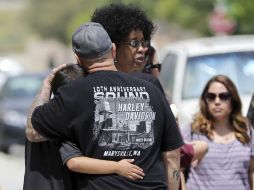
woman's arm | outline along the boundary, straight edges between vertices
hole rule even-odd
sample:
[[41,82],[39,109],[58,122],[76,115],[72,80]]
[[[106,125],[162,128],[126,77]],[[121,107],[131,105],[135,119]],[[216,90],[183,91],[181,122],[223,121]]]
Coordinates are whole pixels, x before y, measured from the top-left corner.
[[81,157],[76,157],[69,159],[66,163],[67,167],[72,171],[81,173],[94,174],[117,174],[130,179],[135,180],[139,179],[143,179],[144,175],[145,175],[142,169],[134,164],[133,165],[134,159],[124,159],[117,162],[118,161],[113,161],[96,159],[88,157],[80,156]]
[[198,161],[198,160],[202,159],[205,154],[206,154],[208,150],[208,146],[207,142],[203,141],[191,141],[190,144],[192,144],[194,150],[193,159],[192,157],[192,162]]
[[254,190],[254,156],[252,156],[251,159],[249,169],[249,175],[250,189],[253,190]]

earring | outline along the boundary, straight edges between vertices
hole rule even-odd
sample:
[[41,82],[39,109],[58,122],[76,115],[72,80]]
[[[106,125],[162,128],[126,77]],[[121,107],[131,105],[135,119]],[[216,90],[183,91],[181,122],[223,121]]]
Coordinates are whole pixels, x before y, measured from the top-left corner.
[[115,58],[114,60],[114,64],[116,64],[118,62]]

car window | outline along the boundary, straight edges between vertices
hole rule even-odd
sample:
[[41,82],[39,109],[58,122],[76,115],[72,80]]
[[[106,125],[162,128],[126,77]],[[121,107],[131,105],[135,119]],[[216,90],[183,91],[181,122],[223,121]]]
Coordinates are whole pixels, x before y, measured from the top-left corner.
[[41,86],[42,80],[40,77],[30,76],[21,76],[17,77],[9,78],[5,85],[4,85],[2,90],[1,97],[15,98],[30,97],[34,97]]
[[169,53],[165,58],[163,61],[163,62],[160,74],[159,79],[163,87],[165,92],[170,99],[172,96],[173,87],[174,83],[174,76],[176,67],[177,59],[177,55],[172,53]]
[[233,80],[237,87],[240,94],[252,93],[254,89],[253,82],[254,84],[254,52],[253,51],[249,52],[236,52],[230,53],[209,55],[193,57],[188,58],[186,65],[186,68],[184,77],[182,97],[183,99],[194,98],[198,97],[201,93],[202,90],[207,81],[213,76],[219,74],[223,74],[229,76]]

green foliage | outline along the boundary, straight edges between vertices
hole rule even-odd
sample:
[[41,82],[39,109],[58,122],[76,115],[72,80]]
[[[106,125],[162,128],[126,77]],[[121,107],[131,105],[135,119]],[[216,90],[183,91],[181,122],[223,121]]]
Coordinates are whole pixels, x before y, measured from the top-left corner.
[[74,32],[77,27],[86,22],[89,22],[91,18],[91,16],[96,8],[106,4],[108,4],[108,0],[103,0],[92,2],[91,0],[88,2],[89,1],[84,1],[82,2],[86,2],[85,7],[83,3],[79,2],[78,8],[76,9],[75,13],[72,18],[70,20],[66,29],[66,36],[67,42],[68,44],[71,40],[72,33]]
[[28,24],[34,32],[45,38],[56,38],[66,44],[70,42],[71,35],[76,28],[83,23],[89,21],[91,16],[95,9],[110,3],[116,3],[133,4],[140,7],[145,10],[148,16],[155,20],[163,20],[168,22],[175,23],[183,27],[183,28],[195,30],[201,34],[206,35],[212,35],[208,28],[208,19],[215,7],[216,3],[221,2],[225,2],[229,15],[237,22],[237,28],[235,32],[236,34],[254,33],[254,26],[249,18],[254,17],[254,1],[250,0],[192,0],[138,0],[140,1],[132,0],[101,0],[97,1],[93,0],[75,0],[71,1],[53,0],[28,0],[28,6],[25,11],[25,17]]
[[207,19],[213,8],[214,1],[212,0],[193,0],[189,1],[183,0],[159,0],[157,1],[156,10],[156,16],[160,19],[167,20],[165,21],[176,23],[180,25],[185,28],[188,28],[193,29],[206,34],[208,33],[207,24]]
[[210,15],[214,10],[217,3],[225,3],[225,8],[231,18],[236,22],[237,26],[234,34],[254,34],[254,26],[252,23],[252,19],[250,19],[254,17],[254,1],[250,0],[216,0],[218,1],[210,0],[165,0],[157,0],[156,9],[156,16],[160,19],[167,20],[165,21],[177,23],[184,28],[193,29],[199,32],[204,35],[212,35],[208,28],[208,20]]
[[34,32],[39,34],[43,37],[48,38],[53,37],[58,39],[63,42],[67,43],[66,36],[66,30],[70,21],[75,14],[76,14],[75,11],[77,11],[79,5],[75,2],[77,1],[65,1],[63,4],[63,1],[59,0],[44,0],[43,3],[39,0],[30,0],[30,1],[29,5],[25,11],[25,17],[27,22],[31,28]]
[[27,31],[25,26],[20,24],[19,24],[21,20],[20,13],[15,11],[5,10],[7,11],[1,10],[0,15],[0,24],[1,28],[0,33],[0,49],[1,53],[5,51],[11,50],[16,49],[14,50],[18,50],[22,49],[22,44],[23,46],[24,41],[27,37]]
[[252,18],[254,17],[254,2],[250,0],[228,0],[229,10],[229,14],[233,17],[236,22],[237,26],[235,33],[238,34],[249,34],[254,33],[254,27]]
[[29,5],[24,12],[25,18],[26,21],[32,30],[34,32],[38,34],[44,38],[55,38],[66,44],[70,43],[71,35],[75,29],[83,23],[89,21],[93,12],[97,8],[110,3],[116,3],[133,4],[141,7],[145,10],[149,10],[149,13],[152,12],[154,1],[152,0],[142,0],[138,1],[134,0],[123,0],[125,1],[117,0],[102,0],[98,1],[90,0],[83,0],[67,1],[63,2],[62,0],[44,0],[43,3],[39,0],[29,0]]

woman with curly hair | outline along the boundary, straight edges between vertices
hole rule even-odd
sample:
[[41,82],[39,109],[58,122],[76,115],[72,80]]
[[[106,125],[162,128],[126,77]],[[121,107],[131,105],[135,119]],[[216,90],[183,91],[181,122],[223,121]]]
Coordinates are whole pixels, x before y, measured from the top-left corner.
[[137,7],[131,5],[115,4],[111,4],[102,8],[96,9],[92,16],[91,21],[99,23],[103,26],[108,33],[110,37],[112,42],[116,44],[116,53],[115,64],[118,70],[123,72],[130,73],[137,71],[141,71],[144,67],[145,63],[145,54],[148,49],[152,35],[155,29],[155,27],[151,20],[147,17],[144,11]]
[[[116,51],[115,64],[118,70],[123,72],[130,73],[134,76],[149,81],[155,85],[164,93],[161,85],[158,79],[150,71],[153,66],[149,68],[149,73],[144,73],[144,68],[147,62],[148,62],[147,58],[151,58],[150,62],[151,61],[155,63],[152,64],[158,63],[155,50],[150,44],[151,39],[154,32],[156,28],[152,22],[146,15],[143,10],[131,5],[113,4],[97,9],[92,16],[91,21],[100,23],[108,33],[112,41],[116,46]],[[207,148],[205,143],[196,141],[194,147],[194,144],[185,145],[181,147],[181,166],[185,166],[190,164],[191,160],[195,160],[205,153]],[[156,64],[156,66],[161,66],[158,64]],[[157,70],[157,76],[159,73]],[[172,185],[170,188],[173,189]]]
[[114,4],[110,4],[95,10],[90,21],[99,23],[103,26],[109,35],[111,39],[112,43],[116,44],[116,56],[114,60],[117,70],[127,73],[129,73],[133,76],[147,81],[152,83],[160,89],[164,94],[164,91],[158,78],[146,73],[141,73],[146,63],[146,53],[150,46],[150,42],[156,28],[152,21],[148,18],[143,10],[137,7],[132,5]]
[[216,75],[209,80],[205,86],[200,98],[200,111],[195,115],[194,120],[191,124],[191,131],[185,134],[185,140],[198,140],[207,141],[209,148],[205,156],[201,159],[197,165],[191,168],[189,178],[187,182],[187,190],[249,190],[254,188],[253,183],[254,176],[253,172],[254,166],[254,145],[253,130],[248,121],[242,114],[241,111],[242,106],[240,98],[234,83],[226,76],[222,75]]
[[[126,73],[130,73],[131,75],[136,77],[147,81],[152,83],[160,89],[164,94],[164,92],[158,78],[146,73],[141,73],[146,63],[146,53],[150,46],[150,41],[153,34],[155,30],[155,27],[151,20],[146,16],[145,12],[136,6],[119,4],[110,4],[96,10],[92,16],[91,21],[99,23],[103,26],[108,33],[110,37],[112,42],[116,45],[116,55],[114,59],[115,65],[118,70]],[[167,174],[170,170],[170,174],[168,174],[168,183],[171,190],[177,190],[179,185],[179,164],[180,152],[179,150],[180,146],[177,146],[175,150],[172,150],[163,152],[163,156],[166,170]],[[155,181],[163,177],[157,177],[150,180]],[[159,171],[165,173],[163,170]],[[172,125],[168,126],[172,128]]]

